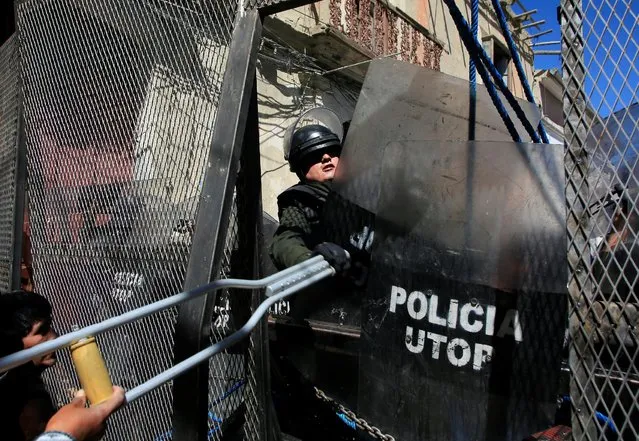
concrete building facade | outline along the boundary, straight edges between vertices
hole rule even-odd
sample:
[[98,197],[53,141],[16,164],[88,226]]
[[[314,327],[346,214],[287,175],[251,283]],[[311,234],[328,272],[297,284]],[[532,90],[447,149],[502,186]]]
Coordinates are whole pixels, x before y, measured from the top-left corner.
[[542,114],[542,119],[545,128],[548,134],[550,143],[557,144],[563,144],[564,140],[563,121],[563,84],[561,75],[557,69],[552,69],[548,70],[539,70],[535,72],[536,96],[536,102],[540,103]]

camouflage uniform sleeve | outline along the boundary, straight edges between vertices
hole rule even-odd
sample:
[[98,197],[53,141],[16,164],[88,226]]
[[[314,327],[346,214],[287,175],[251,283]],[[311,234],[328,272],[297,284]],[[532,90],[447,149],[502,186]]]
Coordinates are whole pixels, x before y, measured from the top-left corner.
[[276,267],[280,270],[292,266],[309,258],[312,253],[304,239],[312,234],[311,226],[302,209],[298,207],[289,205],[285,207],[280,207],[279,214],[280,224],[274,235],[270,248],[270,255]]

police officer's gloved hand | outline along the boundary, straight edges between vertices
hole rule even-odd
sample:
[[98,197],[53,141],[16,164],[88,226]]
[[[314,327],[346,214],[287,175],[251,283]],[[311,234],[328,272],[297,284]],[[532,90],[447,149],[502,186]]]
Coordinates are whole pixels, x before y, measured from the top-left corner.
[[345,273],[350,267],[350,255],[345,249],[334,243],[328,242],[323,242],[316,246],[312,252],[312,256],[322,255],[325,259],[335,270],[339,274]]

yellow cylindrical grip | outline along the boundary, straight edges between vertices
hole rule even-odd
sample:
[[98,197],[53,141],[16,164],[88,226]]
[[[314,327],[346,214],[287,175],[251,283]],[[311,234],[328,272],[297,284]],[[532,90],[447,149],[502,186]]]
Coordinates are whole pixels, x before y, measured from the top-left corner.
[[113,390],[113,386],[110,377],[100,350],[94,337],[87,337],[71,345],[70,351],[77,375],[89,401],[91,406],[99,404],[111,397]]

